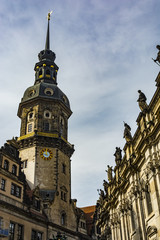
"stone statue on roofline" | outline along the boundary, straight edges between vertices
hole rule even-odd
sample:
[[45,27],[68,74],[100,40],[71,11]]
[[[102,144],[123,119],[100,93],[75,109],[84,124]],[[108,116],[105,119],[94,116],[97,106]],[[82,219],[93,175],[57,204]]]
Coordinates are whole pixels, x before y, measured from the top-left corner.
[[115,158],[116,165],[117,164],[119,164],[121,162],[122,158],[122,149],[121,151],[120,147],[116,147],[116,150],[114,154]]
[[107,165],[108,169],[106,170],[108,178],[109,183],[112,182],[112,178],[113,178],[112,174],[113,168],[112,170],[112,166]]
[[130,142],[132,141],[131,128],[128,124],[124,122],[124,128],[125,126],[124,131],[124,136],[123,136],[128,144]]
[[139,105],[141,111],[143,111],[143,112],[147,110],[148,108],[148,106],[146,102],[147,99],[144,93],[140,90],[138,90],[139,96],[138,100],[137,101]]
[[[160,66],[160,45],[157,45],[156,47],[159,51],[158,50],[157,58],[155,59],[152,58],[152,60],[156,63]],[[157,63],[157,62],[158,62],[159,63]]]

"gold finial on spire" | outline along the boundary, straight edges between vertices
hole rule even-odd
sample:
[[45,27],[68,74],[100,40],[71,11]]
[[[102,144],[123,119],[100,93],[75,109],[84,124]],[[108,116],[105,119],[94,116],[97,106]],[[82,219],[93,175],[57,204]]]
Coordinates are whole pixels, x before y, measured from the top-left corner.
[[47,19],[50,20],[50,15],[51,15],[53,11],[50,11],[48,14]]

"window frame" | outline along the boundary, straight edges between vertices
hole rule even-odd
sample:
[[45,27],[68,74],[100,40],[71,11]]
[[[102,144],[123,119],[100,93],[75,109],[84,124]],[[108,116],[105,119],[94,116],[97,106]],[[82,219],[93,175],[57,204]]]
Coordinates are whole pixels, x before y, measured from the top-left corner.
[[15,232],[15,223],[11,221],[10,220],[9,231],[9,240],[14,240]]
[[6,183],[6,179],[2,178],[1,181],[1,188],[0,189],[4,191],[5,191]]
[[9,171],[9,161],[6,159],[5,158],[3,168],[8,171]]
[[12,174],[17,175],[17,167],[14,163],[12,166]]
[[21,189],[22,191],[21,187],[13,183],[11,183],[11,195],[12,195],[18,198],[21,198]]

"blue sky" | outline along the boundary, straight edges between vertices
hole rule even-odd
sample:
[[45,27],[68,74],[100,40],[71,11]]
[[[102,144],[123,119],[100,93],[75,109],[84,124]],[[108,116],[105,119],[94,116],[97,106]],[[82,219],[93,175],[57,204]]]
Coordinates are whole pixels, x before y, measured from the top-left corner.
[[86,206],[95,204],[98,197],[97,189],[102,188],[103,179],[107,180],[105,171],[108,165],[115,165],[113,156],[116,146],[123,148],[125,142],[123,138],[123,120],[131,126],[133,136],[136,129],[136,119],[140,111],[137,104],[138,94],[136,90],[140,89],[146,94],[148,104],[156,88],[154,81],[159,71],[159,67],[150,59],[156,57],[157,52],[156,45],[160,43],[160,21],[159,17],[160,1],[156,0],[113,0],[39,0],[1,0],[0,15],[0,27],[1,31],[0,46],[1,79],[0,96],[0,103],[1,135],[0,142],[2,146],[6,140],[19,135],[20,121],[17,116],[18,105],[26,88],[34,84],[34,66],[38,59],[37,54],[44,49],[47,23],[46,17],[49,10],[53,10],[51,21],[51,48],[56,54],[56,63],[59,67],[58,78],[58,85],[69,98],[73,114],[69,121],[69,142],[75,145],[75,152],[72,158],[72,197],[78,199],[78,206]]

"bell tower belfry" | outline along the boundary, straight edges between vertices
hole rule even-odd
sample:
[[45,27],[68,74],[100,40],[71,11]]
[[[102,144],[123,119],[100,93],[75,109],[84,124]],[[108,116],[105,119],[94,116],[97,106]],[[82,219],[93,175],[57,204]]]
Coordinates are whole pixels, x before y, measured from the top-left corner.
[[68,142],[68,120],[72,113],[69,101],[67,97],[57,86],[57,77],[58,67],[54,62],[56,57],[55,53],[50,50],[49,28],[50,20],[50,12],[48,15],[48,24],[45,48],[38,55],[39,61],[35,65],[35,80],[34,85],[26,89],[19,105],[18,114],[21,120],[20,136],[18,139],[20,155],[23,165],[23,169],[26,176],[26,179],[31,189],[34,189],[38,187],[41,196],[44,201],[57,202],[59,201],[57,209],[63,209],[65,213],[67,207],[68,209],[71,199],[71,177],[70,158],[74,151],[74,146]]

